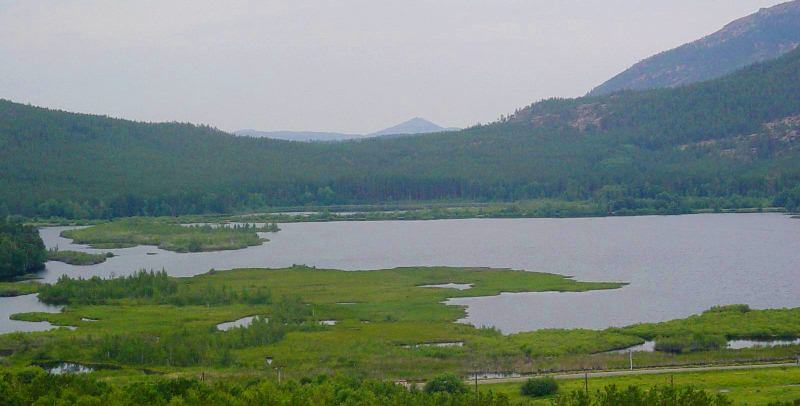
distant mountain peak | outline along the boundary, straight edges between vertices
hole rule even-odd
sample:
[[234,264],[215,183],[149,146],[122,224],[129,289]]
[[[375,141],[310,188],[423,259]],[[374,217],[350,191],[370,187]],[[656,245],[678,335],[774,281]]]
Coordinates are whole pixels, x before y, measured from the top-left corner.
[[453,128],[448,128],[442,127],[428,120],[421,117],[415,117],[404,122],[394,126],[369,134],[369,136],[407,135],[440,132],[456,130]]
[[234,134],[241,136],[260,137],[294,141],[308,142],[313,141],[337,141],[375,137],[405,135],[431,133],[457,130],[460,128],[445,128],[421,117],[414,117],[404,122],[388,128],[369,134],[353,134],[329,132],[299,131],[261,131],[250,129],[246,129],[235,131]]
[[592,90],[588,95],[597,96],[624,90],[641,90],[666,87],[675,87],[720,77],[751,64],[776,58],[795,49],[800,43],[800,0],[795,0],[767,8],[763,8],[757,12],[729,23],[718,31],[701,39],[653,56],[641,61]]

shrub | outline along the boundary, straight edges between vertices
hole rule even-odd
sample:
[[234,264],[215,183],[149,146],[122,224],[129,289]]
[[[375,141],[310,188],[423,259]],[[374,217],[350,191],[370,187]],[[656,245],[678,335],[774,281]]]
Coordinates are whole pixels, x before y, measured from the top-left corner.
[[746,304],[733,304],[729,305],[720,305],[714,306],[704,312],[705,313],[722,313],[726,312],[739,313],[747,313],[751,311],[751,308]]
[[550,377],[544,377],[542,378],[530,378],[521,386],[521,394],[525,396],[536,397],[556,394],[558,390],[558,384],[554,378]]
[[444,392],[453,394],[458,393],[464,393],[468,391],[467,387],[461,378],[454,374],[447,373],[445,374],[439,375],[427,382],[424,387],[424,392],[429,393]]
[[693,352],[698,351],[715,350],[727,347],[727,340],[724,336],[716,335],[709,335],[695,334],[691,336],[683,336],[661,337],[657,338],[655,344],[655,350],[664,352],[675,353]]

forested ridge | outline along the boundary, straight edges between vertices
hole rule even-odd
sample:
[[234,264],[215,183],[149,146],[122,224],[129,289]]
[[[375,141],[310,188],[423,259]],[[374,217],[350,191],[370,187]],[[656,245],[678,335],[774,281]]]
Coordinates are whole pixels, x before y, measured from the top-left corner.
[[507,201],[542,198],[604,201],[611,211],[651,206],[674,212],[686,207],[687,202],[742,201],[755,198],[800,204],[798,146],[800,123],[800,51],[794,51],[776,60],[755,65],[722,78],[680,88],[618,93],[609,96],[543,100],[497,122],[460,131],[408,137],[328,143],[304,143],[236,137],[210,127],[179,123],[142,123],[100,116],[62,112],[0,100],[0,215],[10,213],[31,216],[104,217],[222,212],[261,208],[265,206],[353,204],[416,200]]

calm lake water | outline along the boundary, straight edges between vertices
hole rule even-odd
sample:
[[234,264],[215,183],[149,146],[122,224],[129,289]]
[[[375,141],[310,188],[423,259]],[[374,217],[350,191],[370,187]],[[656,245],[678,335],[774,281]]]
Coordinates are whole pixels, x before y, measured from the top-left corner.
[[[296,264],[351,270],[360,270],[429,265],[502,267],[570,275],[584,281],[627,281],[631,284],[618,290],[577,293],[525,293],[452,300],[448,303],[468,306],[468,316],[462,321],[478,325],[492,325],[507,333],[545,328],[601,328],[686,317],[719,304],[746,303],[755,308],[800,307],[800,221],[781,214],[707,214],[699,215],[567,219],[482,219],[460,220],[308,223],[281,224],[282,231],[263,235],[272,240],[261,246],[234,251],[177,254],[148,246],[109,250],[91,250],[59,237],[63,226],[40,230],[47,247],[90,252],[113,251],[117,256],[100,265],[74,266],[50,261],[41,276],[50,283],[62,275],[107,277],[132,273],[139,269],[166,269],[171,275],[190,276],[216,269],[247,267],[284,267]],[[13,330],[4,314],[31,310],[30,298],[0,298],[0,332]]]

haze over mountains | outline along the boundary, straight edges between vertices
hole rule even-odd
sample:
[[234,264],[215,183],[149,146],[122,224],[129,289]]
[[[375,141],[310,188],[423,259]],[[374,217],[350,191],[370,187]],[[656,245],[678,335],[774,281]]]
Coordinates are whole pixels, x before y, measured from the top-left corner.
[[[534,103],[502,121],[453,132],[443,132],[415,137],[376,136],[355,143],[301,143],[270,139],[234,136],[210,127],[175,123],[143,123],[98,116],[57,111],[0,100],[0,212],[45,216],[90,217],[226,212],[272,206],[371,203],[414,200],[510,201],[538,198],[601,201],[612,210],[634,211],[648,206],[678,212],[681,208],[752,207],[753,202],[773,201],[779,204],[788,193],[800,193],[800,48],[774,60],[754,64],[718,78],[683,86],[571,99],[552,99]],[[421,122],[413,121],[398,131],[419,131]]]
[[240,136],[261,137],[292,141],[337,141],[353,139],[360,139],[372,137],[408,135],[433,133],[458,130],[458,128],[446,128],[438,125],[423,118],[416,117],[396,125],[382,130],[367,134],[353,134],[329,132],[287,131],[261,131],[249,129],[236,131],[235,134]]
[[794,49],[800,44],[800,0],[795,0],[768,8],[730,23],[720,30],[706,37],[645,59],[590,91],[588,95],[595,96],[611,93],[622,90],[639,90],[663,87],[674,87],[719,77],[757,62],[773,59]]

